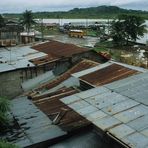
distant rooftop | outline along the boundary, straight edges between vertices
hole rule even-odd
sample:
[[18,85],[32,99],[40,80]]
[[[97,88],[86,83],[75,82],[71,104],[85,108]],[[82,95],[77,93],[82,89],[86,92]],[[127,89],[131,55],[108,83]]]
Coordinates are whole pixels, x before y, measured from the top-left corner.
[[63,43],[56,41],[50,41],[43,43],[33,46],[32,48],[41,52],[43,52],[50,55],[51,56],[53,56],[57,58],[67,57],[71,57],[73,55],[86,52],[90,50],[89,49],[81,47],[79,47],[75,45],[71,44]]
[[28,65],[31,67],[36,66],[31,62],[29,61],[36,58],[42,58],[47,56],[47,54],[42,52],[37,51],[33,49],[28,46],[23,46],[21,47],[12,47],[4,48],[0,48],[0,72],[4,72],[14,70],[28,67]]

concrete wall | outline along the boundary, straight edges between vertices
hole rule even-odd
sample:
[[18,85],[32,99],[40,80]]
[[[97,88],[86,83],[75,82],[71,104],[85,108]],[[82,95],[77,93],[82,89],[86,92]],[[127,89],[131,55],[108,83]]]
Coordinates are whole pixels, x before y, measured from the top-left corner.
[[4,96],[10,99],[12,99],[19,95],[23,93],[23,89],[21,87],[22,82],[24,82],[35,77],[44,73],[45,73],[44,67],[40,67],[36,68],[30,68],[18,70],[6,72],[4,73],[0,73],[0,96]]
[[20,94],[21,93],[22,93],[21,85],[20,85],[22,80],[21,79],[20,74],[21,76],[21,72],[19,69],[18,71],[14,71],[5,73],[1,73],[0,76],[0,96],[4,97],[2,96],[4,96],[10,99],[11,99],[16,96]]

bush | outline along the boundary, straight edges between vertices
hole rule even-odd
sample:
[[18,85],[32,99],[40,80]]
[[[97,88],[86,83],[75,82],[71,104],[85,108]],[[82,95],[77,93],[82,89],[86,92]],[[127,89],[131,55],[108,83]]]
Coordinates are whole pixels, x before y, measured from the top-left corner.
[[0,97],[0,124],[1,126],[0,127],[6,125],[8,122],[7,112],[10,110],[10,104],[9,100],[5,99],[7,98]]
[[0,140],[0,148],[17,148],[19,147],[15,145],[3,140]]
[[9,111],[10,109],[10,103],[8,99],[1,97],[0,98],[0,112],[5,113]]

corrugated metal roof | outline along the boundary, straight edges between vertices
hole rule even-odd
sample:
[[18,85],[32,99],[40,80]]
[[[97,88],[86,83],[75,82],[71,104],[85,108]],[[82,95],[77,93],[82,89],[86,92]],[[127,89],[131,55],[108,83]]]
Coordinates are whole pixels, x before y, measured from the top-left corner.
[[[37,107],[41,110],[53,120],[55,120],[56,119],[56,124],[60,126],[63,130],[70,131],[71,131],[80,127],[82,127],[85,125],[89,124],[89,122],[85,119],[79,115],[79,114],[72,110],[66,105],[59,100],[64,97],[69,96],[78,92],[78,91],[72,88],[63,88],[55,92],[44,95],[43,95],[32,97],[33,102],[37,105]],[[55,118],[57,117],[57,119]]]
[[[146,148],[148,145],[148,107],[148,99],[146,98],[147,94],[148,86],[147,84],[148,80],[148,72],[135,75],[122,80],[117,81],[107,85],[90,90],[65,98],[60,100],[66,104],[78,113],[93,123],[97,127],[112,137],[117,138],[117,142],[119,140],[124,144],[128,145],[129,147],[136,148]],[[82,103],[83,101],[83,105],[81,105]]]
[[31,59],[44,57],[48,55],[42,52],[40,52],[30,48],[29,46],[25,46],[23,47],[16,47],[6,48],[8,49],[2,48],[0,51],[0,72],[4,72],[17,69],[24,68],[28,67],[28,65],[31,67],[35,66],[34,65],[34,64],[30,62]]
[[89,51],[87,48],[78,47],[78,46],[71,44],[64,43],[56,41],[49,41],[47,42],[33,46],[32,48],[38,50],[38,51],[46,53],[57,57],[57,58],[64,57],[70,57],[75,54],[81,53]]
[[[63,85],[67,83],[68,79],[69,78],[70,78],[72,73],[78,72],[82,70],[84,70],[97,65],[98,63],[95,62],[90,60],[84,60],[80,62],[73,67],[63,74],[59,76],[54,80],[48,83],[40,85],[39,87],[34,90],[33,95],[35,91],[47,90],[54,89],[52,88],[56,87],[61,84],[60,88],[61,87],[65,86]],[[71,83],[73,83],[74,80],[71,79]],[[32,94],[33,93],[29,93],[30,97]],[[59,90],[59,87],[58,88]]]
[[128,68],[118,64],[113,63],[108,65],[106,63],[106,67],[104,63],[104,65],[105,66],[100,69],[98,65],[98,70],[92,72],[82,76],[79,78],[80,80],[88,83],[91,85],[96,86],[98,86],[110,83],[114,81],[116,81],[122,79],[123,79],[130,76],[138,73],[139,71],[131,69]]
[[[8,139],[12,142],[21,147],[24,147],[29,146],[56,138],[62,136],[66,134],[67,133],[63,131],[57,126],[52,124],[52,121],[43,113],[29,100],[25,97],[22,97],[12,100],[12,106],[11,110],[13,115],[17,120],[18,123],[20,127],[19,133],[21,129],[21,135],[23,136],[15,136],[15,140]],[[12,139],[14,139],[14,135],[12,135]],[[14,133],[17,135],[20,135],[20,133],[18,134]]]

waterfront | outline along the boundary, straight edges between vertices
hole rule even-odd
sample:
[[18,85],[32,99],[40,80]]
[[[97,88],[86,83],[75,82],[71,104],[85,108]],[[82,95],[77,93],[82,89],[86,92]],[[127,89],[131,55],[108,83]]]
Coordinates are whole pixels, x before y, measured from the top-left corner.
[[[105,24],[109,23],[114,19],[86,19],[88,18],[82,19],[64,19],[58,18],[60,19],[45,19],[41,20],[44,21],[42,22],[46,24],[47,23],[57,23],[61,25],[59,26],[63,26],[64,24],[71,23],[78,23],[78,24],[87,26],[95,23],[96,22]],[[142,43],[144,43],[145,44],[148,39],[148,33],[145,33],[143,37],[140,37],[137,41],[137,42]],[[147,27],[148,29],[148,21],[147,19],[145,23]],[[56,37],[58,38],[57,35]],[[64,40],[63,38],[62,41]]]

